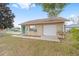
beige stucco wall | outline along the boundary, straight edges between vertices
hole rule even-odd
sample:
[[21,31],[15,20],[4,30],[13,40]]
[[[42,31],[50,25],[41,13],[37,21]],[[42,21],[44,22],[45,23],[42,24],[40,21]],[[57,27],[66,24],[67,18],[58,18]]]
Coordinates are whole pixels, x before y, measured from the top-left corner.
[[43,29],[42,27],[44,26],[40,25],[36,25],[37,32],[29,31],[28,30],[28,35],[30,35],[41,36],[43,32],[42,33]]
[[[38,32],[29,31],[29,29],[28,30],[27,36],[28,35],[42,36],[43,34],[43,25],[36,25],[37,31]],[[64,31],[64,23],[58,23],[53,25],[56,25],[57,31],[57,32]],[[27,27],[29,28],[29,26]]]
[[57,28],[57,32],[63,32],[64,30],[64,23],[58,23],[60,24],[56,24]]

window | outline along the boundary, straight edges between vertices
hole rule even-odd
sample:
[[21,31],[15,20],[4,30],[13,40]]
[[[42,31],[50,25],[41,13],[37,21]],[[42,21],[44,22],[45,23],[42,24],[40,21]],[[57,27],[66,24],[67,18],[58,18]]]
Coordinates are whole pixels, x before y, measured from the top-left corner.
[[31,25],[29,28],[29,31],[32,31],[37,32],[36,26],[35,25]]

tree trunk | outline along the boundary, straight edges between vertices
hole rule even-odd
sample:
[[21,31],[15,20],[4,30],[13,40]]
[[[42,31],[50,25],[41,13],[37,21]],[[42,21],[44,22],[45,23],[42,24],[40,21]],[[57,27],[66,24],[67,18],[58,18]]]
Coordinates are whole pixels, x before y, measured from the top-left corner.
[[3,30],[5,29],[0,29],[0,37],[3,36]]

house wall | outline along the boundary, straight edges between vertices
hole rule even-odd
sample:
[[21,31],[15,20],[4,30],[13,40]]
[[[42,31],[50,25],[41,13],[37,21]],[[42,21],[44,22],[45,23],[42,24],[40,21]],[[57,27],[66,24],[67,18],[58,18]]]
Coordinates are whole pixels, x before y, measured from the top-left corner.
[[[44,26],[40,25],[36,25],[37,32],[32,31],[28,31],[28,35],[40,36],[41,36],[43,32],[43,28],[42,27]],[[29,25],[29,27],[30,27],[30,26]]]
[[[36,25],[37,32],[31,31],[29,31],[29,29],[30,25],[29,24],[28,29],[27,35],[40,36],[44,35],[43,34],[43,25]],[[57,23],[56,25],[57,31],[56,32],[64,31],[64,23]]]
[[56,24],[57,28],[57,32],[64,32],[65,28],[64,27],[64,23],[58,23],[60,24]]

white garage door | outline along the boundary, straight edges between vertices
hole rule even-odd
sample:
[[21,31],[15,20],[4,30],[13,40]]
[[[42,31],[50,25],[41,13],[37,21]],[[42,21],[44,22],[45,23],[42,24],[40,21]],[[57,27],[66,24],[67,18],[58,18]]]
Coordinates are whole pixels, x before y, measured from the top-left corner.
[[44,35],[49,36],[56,35],[56,29],[57,31],[56,26],[57,25],[44,25],[43,32]]

